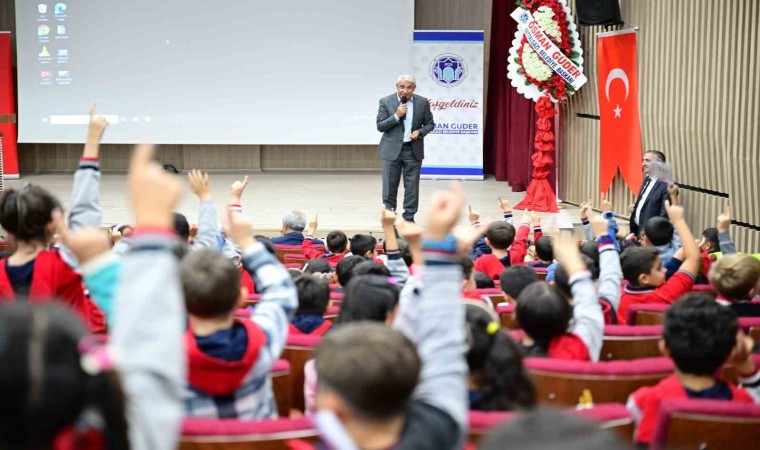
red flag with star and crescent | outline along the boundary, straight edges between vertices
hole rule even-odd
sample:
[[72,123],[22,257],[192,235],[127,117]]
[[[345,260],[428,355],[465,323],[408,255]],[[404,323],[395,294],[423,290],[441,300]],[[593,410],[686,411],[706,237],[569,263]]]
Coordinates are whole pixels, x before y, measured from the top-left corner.
[[636,195],[642,181],[641,161],[642,153],[638,98],[637,57],[636,30],[622,30],[597,34],[597,66],[599,113],[600,117],[600,192],[607,192],[616,174],[618,169],[630,190]]

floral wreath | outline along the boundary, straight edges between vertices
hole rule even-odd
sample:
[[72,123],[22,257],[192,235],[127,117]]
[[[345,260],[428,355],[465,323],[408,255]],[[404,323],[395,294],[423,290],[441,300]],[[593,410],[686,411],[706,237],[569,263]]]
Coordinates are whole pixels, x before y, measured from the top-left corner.
[[[522,30],[518,28],[509,53],[508,76],[518,92],[527,98],[536,101],[543,96],[548,95],[553,102],[563,102],[575,93],[575,89],[550,67],[544,62],[531,46]],[[582,67],[583,61],[579,35],[570,10],[565,0],[517,0],[517,6],[529,11],[542,30],[557,47],[578,67]]]

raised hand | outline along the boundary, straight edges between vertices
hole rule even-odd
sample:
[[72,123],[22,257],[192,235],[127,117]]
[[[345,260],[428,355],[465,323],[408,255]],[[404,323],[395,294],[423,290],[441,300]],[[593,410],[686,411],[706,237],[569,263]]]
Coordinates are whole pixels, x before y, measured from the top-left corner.
[[461,209],[464,204],[465,196],[461,184],[457,183],[452,183],[450,191],[440,192],[435,192],[430,202],[428,218],[428,229],[426,234],[429,239],[439,240],[444,239],[456,223],[461,215]]
[[474,224],[479,221],[480,217],[480,215],[477,211],[473,210],[472,206],[468,204],[468,217],[470,224]]
[[552,243],[554,256],[565,269],[569,276],[587,269],[586,266],[581,257],[579,248],[577,242],[570,237],[564,234],[557,234],[552,237]]
[[717,227],[718,231],[722,233],[724,232],[728,232],[731,221],[732,220],[730,207],[726,207],[724,212],[718,216],[717,221]]
[[411,248],[414,244],[421,245],[422,231],[421,227],[417,224],[413,222],[402,221],[396,225],[397,230],[399,235],[407,241]]
[[233,183],[230,187],[231,191],[231,195],[230,193],[232,203],[240,204],[240,201],[248,183],[248,176],[245,176],[243,180],[238,180]]
[[392,211],[388,210],[384,205],[381,208],[381,225],[383,229],[391,228],[392,229],[396,220],[396,214]]
[[679,190],[678,186],[674,183],[668,185],[667,190],[668,191],[670,200],[673,205],[677,205],[678,203]]
[[531,220],[534,227],[542,225],[541,224],[541,216],[538,215],[532,212],[531,213]]
[[196,194],[201,201],[206,201],[211,199],[208,173],[204,173],[198,170],[194,169],[188,173],[188,177],[191,191]]
[[316,231],[318,227],[318,214],[314,214],[316,215],[308,222],[309,235],[313,236]]
[[582,218],[590,218],[592,215],[592,208],[590,200],[589,202],[582,202],[580,205],[580,214]]
[[136,216],[138,226],[145,227],[173,228],[173,212],[182,194],[182,188],[179,181],[173,176],[165,172],[153,159],[155,149],[153,145],[144,144],[136,146],[132,158],[128,175],[128,190],[132,206]]
[[611,201],[608,199],[608,195],[607,193],[603,193],[601,199],[601,209],[603,213],[610,212],[613,210],[613,206]]
[[99,158],[99,145],[102,139],[104,132],[108,125],[108,122],[105,117],[95,115],[97,106],[94,102],[89,109],[89,120],[87,138],[83,153],[83,158]]
[[505,212],[508,211],[512,211],[512,206],[510,202],[506,200],[503,200],[499,195],[498,200],[498,204],[501,210],[501,211]]
[[522,215],[521,218],[521,223],[524,224],[531,224],[533,219],[532,218],[532,212],[528,210],[524,210]]

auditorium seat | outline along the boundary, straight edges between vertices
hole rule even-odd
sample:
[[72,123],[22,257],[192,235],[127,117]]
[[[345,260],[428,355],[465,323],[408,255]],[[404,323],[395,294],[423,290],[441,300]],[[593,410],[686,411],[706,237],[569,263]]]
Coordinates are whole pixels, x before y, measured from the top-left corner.
[[[284,256],[287,254],[302,254],[302,245],[292,245],[274,244],[277,259],[284,263]],[[324,245],[315,245],[313,248],[318,251],[324,252]]]
[[500,303],[496,305],[497,312],[501,320],[502,325],[509,330],[515,330],[519,328],[516,319],[516,305],[507,303]]
[[285,348],[282,357],[290,363],[291,367],[291,374],[292,402],[293,408],[303,411],[305,406],[304,395],[304,366],[308,360],[313,358],[314,349],[320,340],[320,336],[296,335],[290,335],[287,339]]
[[279,415],[282,417],[288,417],[292,406],[291,368],[290,363],[284,359],[279,359],[273,366],[271,371],[272,387]]
[[302,268],[308,260],[306,256],[301,253],[288,253],[284,254],[281,260],[283,264],[293,264],[298,263]]
[[631,361],[589,362],[541,358],[526,358],[525,365],[535,385],[539,402],[547,404],[573,406],[577,404],[580,397],[585,389],[589,390],[595,403],[625,403],[629,394],[641,387],[653,385],[674,372],[674,365],[669,358],[660,357],[658,358],[648,358]]
[[[595,404],[593,408],[580,410],[568,409],[567,413],[581,416],[598,423],[602,429],[609,429],[617,433],[624,439],[628,441],[632,439],[634,427],[634,420],[629,410],[622,403]],[[494,428],[507,421],[511,420],[518,415],[514,412],[501,412],[469,411],[469,428],[468,433],[470,442],[477,444],[481,438]]]
[[475,292],[482,296],[487,297],[492,303],[495,309],[499,303],[504,302],[504,297],[502,292],[500,288],[484,288],[482,289],[476,289]]
[[544,282],[547,276],[547,268],[534,268],[538,277],[539,280]]
[[701,293],[712,294],[717,294],[715,287],[711,285],[696,284],[692,286],[691,292]]
[[182,425],[179,450],[246,450],[254,448],[258,450],[284,450],[289,448],[287,441],[295,439],[315,440],[318,436],[318,432],[310,419],[306,417],[292,419],[286,418],[258,421],[246,421],[223,419],[185,419]]
[[627,325],[662,325],[664,320],[664,313],[670,305],[664,304],[633,304],[629,306],[626,321]]
[[735,449],[750,448],[760,440],[760,405],[713,400],[685,400],[665,399],[660,405],[658,420],[650,447],[654,450],[675,449]]
[[333,322],[335,322],[339,314],[340,310],[340,306],[328,306],[328,307],[323,315],[324,318]]
[[602,349],[600,355],[600,360],[604,361],[619,360],[629,360],[662,356],[658,344],[662,335],[662,326],[639,326],[617,325],[607,325],[604,329],[604,339]]

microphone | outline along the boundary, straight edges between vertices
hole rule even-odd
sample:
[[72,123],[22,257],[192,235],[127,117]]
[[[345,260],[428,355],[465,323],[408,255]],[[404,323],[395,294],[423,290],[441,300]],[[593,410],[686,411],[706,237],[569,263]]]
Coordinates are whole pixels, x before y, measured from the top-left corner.
[[[405,96],[401,96],[401,104],[406,104],[408,102],[408,98]],[[400,121],[402,121],[404,120],[406,115],[399,117]]]

